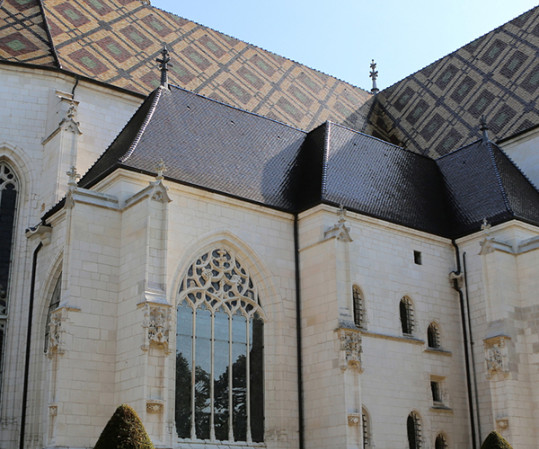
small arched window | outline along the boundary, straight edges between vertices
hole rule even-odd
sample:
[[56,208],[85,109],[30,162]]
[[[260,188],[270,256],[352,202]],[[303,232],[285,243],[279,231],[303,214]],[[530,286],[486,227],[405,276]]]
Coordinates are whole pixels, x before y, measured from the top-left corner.
[[439,328],[436,322],[432,322],[429,326],[427,331],[428,335],[427,334],[428,340],[428,347],[433,348],[440,348],[440,337]]
[[407,433],[408,439],[409,449],[421,449],[421,425],[419,417],[416,412],[411,412],[407,419]]
[[413,305],[411,299],[407,297],[403,297],[400,302],[399,310],[400,312],[400,317],[402,329],[403,334],[408,335],[412,335],[414,327],[414,316]]
[[61,297],[61,290],[62,274],[60,273],[55,285],[50,301],[47,313],[45,329],[44,353],[46,353],[49,347],[50,333],[50,326],[52,314],[58,307],[60,303]]
[[371,434],[370,421],[368,413],[364,407],[362,409],[362,420],[363,442],[363,449],[367,449],[371,448]]
[[448,447],[446,438],[444,434],[440,433],[436,438],[435,443],[435,449],[447,449],[447,447]]
[[364,301],[362,292],[360,288],[354,284],[352,294],[353,292],[353,312],[354,322],[357,327],[363,328],[365,323],[364,310]]

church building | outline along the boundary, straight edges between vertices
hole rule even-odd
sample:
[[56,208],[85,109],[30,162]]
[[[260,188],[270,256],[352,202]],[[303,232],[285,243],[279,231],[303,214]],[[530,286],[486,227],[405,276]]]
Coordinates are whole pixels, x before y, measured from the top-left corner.
[[118,405],[127,403],[138,413],[156,449],[475,449],[495,429],[517,449],[536,449],[539,434],[539,6],[383,90],[376,89],[376,65],[371,63],[372,90],[368,91],[150,5],[150,0],[0,0],[0,387],[0,449],[91,449]]

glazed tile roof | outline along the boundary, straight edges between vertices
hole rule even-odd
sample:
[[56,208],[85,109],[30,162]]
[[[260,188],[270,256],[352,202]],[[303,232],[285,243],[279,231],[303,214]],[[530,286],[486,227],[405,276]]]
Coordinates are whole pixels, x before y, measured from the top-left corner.
[[146,95],[158,86],[159,78],[155,62],[164,41],[169,46],[173,65],[169,73],[172,83],[210,98],[307,130],[312,129],[328,120],[381,138],[418,153],[439,157],[478,137],[476,130],[481,116],[485,115],[494,139],[500,140],[539,124],[538,96],[539,92],[539,6],[373,96],[366,91],[302,65],[154,7],[140,0],[0,0],[0,60],[55,67]]
[[349,123],[355,128],[380,137],[414,151],[435,157],[446,154],[479,137],[478,130],[481,116],[485,116],[493,138],[497,141],[535,126],[539,125],[539,6],[520,16],[384,90],[377,95],[369,114],[368,126],[361,128],[359,123]]
[[[5,0],[0,9],[0,23],[8,27],[19,21],[24,21],[24,26],[16,36],[8,35],[0,43],[0,60],[51,65],[53,60],[42,25],[45,19],[39,13],[41,3],[51,37],[52,47],[58,56],[56,67],[146,95],[159,85],[156,60],[165,42],[171,54],[172,67],[169,73],[171,83],[220,101],[305,129],[310,129],[328,119],[342,121],[359,109],[372,94],[300,64],[149,5],[139,0],[80,0],[76,1],[56,0]],[[43,62],[35,58],[38,49]],[[41,41],[34,36],[39,33],[43,34]],[[22,9],[25,17],[17,12]],[[17,38],[19,43],[8,39]]]
[[220,193],[289,212],[299,212],[321,203],[343,205],[346,209],[441,236],[454,237],[477,231],[484,217],[494,225],[514,218],[539,225],[539,193],[534,187],[495,144],[480,141],[435,160],[339,125],[328,122],[308,133],[246,111],[241,110],[176,87],[159,88],[148,97],[109,148],[79,182],[80,187],[90,188],[114,170],[121,168],[153,175],[161,158],[167,167],[166,176],[168,180]]

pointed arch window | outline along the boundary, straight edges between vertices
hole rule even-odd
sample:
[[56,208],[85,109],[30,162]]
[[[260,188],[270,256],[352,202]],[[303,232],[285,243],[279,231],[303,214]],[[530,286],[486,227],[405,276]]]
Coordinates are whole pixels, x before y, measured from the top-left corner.
[[447,446],[447,441],[445,435],[442,433],[441,433],[436,437],[435,444],[435,449],[447,449],[448,445]]
[[5,334],[8,306],[9,284],[10,268],[11,264],[15,217],[16,212],[17,196],[20,186],[17,178],[14,172],[9,165],[4,162],[0,161],[0,394],[3,375]]
[[432,322],[429,326],[427,332],[428,347],[437,349],[440,348],[440,336],[439,327],[437,323],[436,322]]
[[55,285],[49,304],[46,320],[45,331],[44,348],[44,352],[47,353],[48,351],[50,340],[50,326],[52,314],[58,307],[60,303],[61,299],[61,290],[62,276],[61,272],[55,284]]
[[367,411],[363,406],[362,409],[362,421],[363,443],[363,449],[367,449],[371,448],[371,436],[370,421],[369,416]]
[[9,288],[8,282],[9,278],[12,248],[17,196],[19,189],[19,183],[12,168],[4,162],[0,162],[0,316],[5,316],[7,313],[7,307]]
[[364,301],[362,292],[358,285],[354,285],[352,290],[353,296],[353,312],[354,322],[357,327],[363,328],[365,323],[364,308]]
[[264,317],[255,285],[246,270],[231,252],[222,247],[202,254],[189,268],[180,285],[177,310],[175,420],[179,438],[206,439],[214,441],[247,441],[262,442],[264,437],[263,380],[263,335]]
[[409,449],[421,449],[421,423],[418,415],[414,412],[409,414],[407,421],[407,433],[408,439]]
[[414,328],[414,314],[413,305],[411,299],[407,297],[403,297],[400,302],[399,308],[401,324],[403,334],[408,335],[412,335]]

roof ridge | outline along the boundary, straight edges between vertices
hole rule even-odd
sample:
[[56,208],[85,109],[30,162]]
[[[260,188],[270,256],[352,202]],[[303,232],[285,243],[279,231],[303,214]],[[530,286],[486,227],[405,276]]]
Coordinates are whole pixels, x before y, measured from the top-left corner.
[[154,114],[158,103],[165,88],[164,86],[159,86],[157,90],[156,95],[145,118],[132,143],[128,151],[119,160],[120,164],[124,162],[131,157],[137,146]]
[[539,6],[535,6],[514,17],[510,20],[487,32],[463,45],[451,52],[441,57],[419,69],[412,73],[388,86],[379,92],[379,94],[382,93],[403,81],[414,76],[428,67],[435,64],[444,59],[456,53],[462,49],[470,44],[479,40],[492,33],[497,32],[502,28],[506,26],[515,20],[535,9],[539,7]]
[[46,34],[48,38],[50,50],[55,61],[59,69],[63,69],[56,47],[53,40],[48,21],[45,8],[42,0],[38,0],[38,2],[43,20],[44,27]]
[[166,13],[180,18],[188,21],[204,28],[228,37],[235,39],[248,45],[281,58],[285,59],[299,65],[344,83],[355,89],[359,89],[361,91],[370,95],[372,95],[371,92],[361,87],[355,85],[347,81],[330,74],[324,72],[320,70],[306,65],[293,59],[276,53],[270,50],[265,49],[258,45],[250,43],[245,40],[236,37],[224,32],[215,29],[211,27],[200,23],[188,18],[181,16],[177,14],[158,7],[151,4],[145,5],[144,3],[143,7],[148,7],[162,11]]
[[380,142],[396,149],[419,156],[431,160],[435,160],[432,157],[422,153],[418,153],[410,150],[406,148],[392,143],[380,138],[355,129],[349,127],[345,125],[331,121],[332,120],[327,120],[327,123],[331,123],[329,124],[340,127],[355,133],[363,136]]
[[187,89],[172,83],[169,83],[169,87],[173,87],[189,94],[192,94],[201,98],[241,112],[270,121],[291,129],[307,134],[312,130],[308,131],[291,125],[269,117],[241,108],[219,100],[214,99],[204,95]]
[[489,154],[490,159],[493,166],[498,185],[500,188],[504,203],[507,209],[514,218],[515,216],[514,211],[509,201],[505,187],[503,183],[499,168],[494,155],[494,151],[490,140],[486,140],[486,148]]

